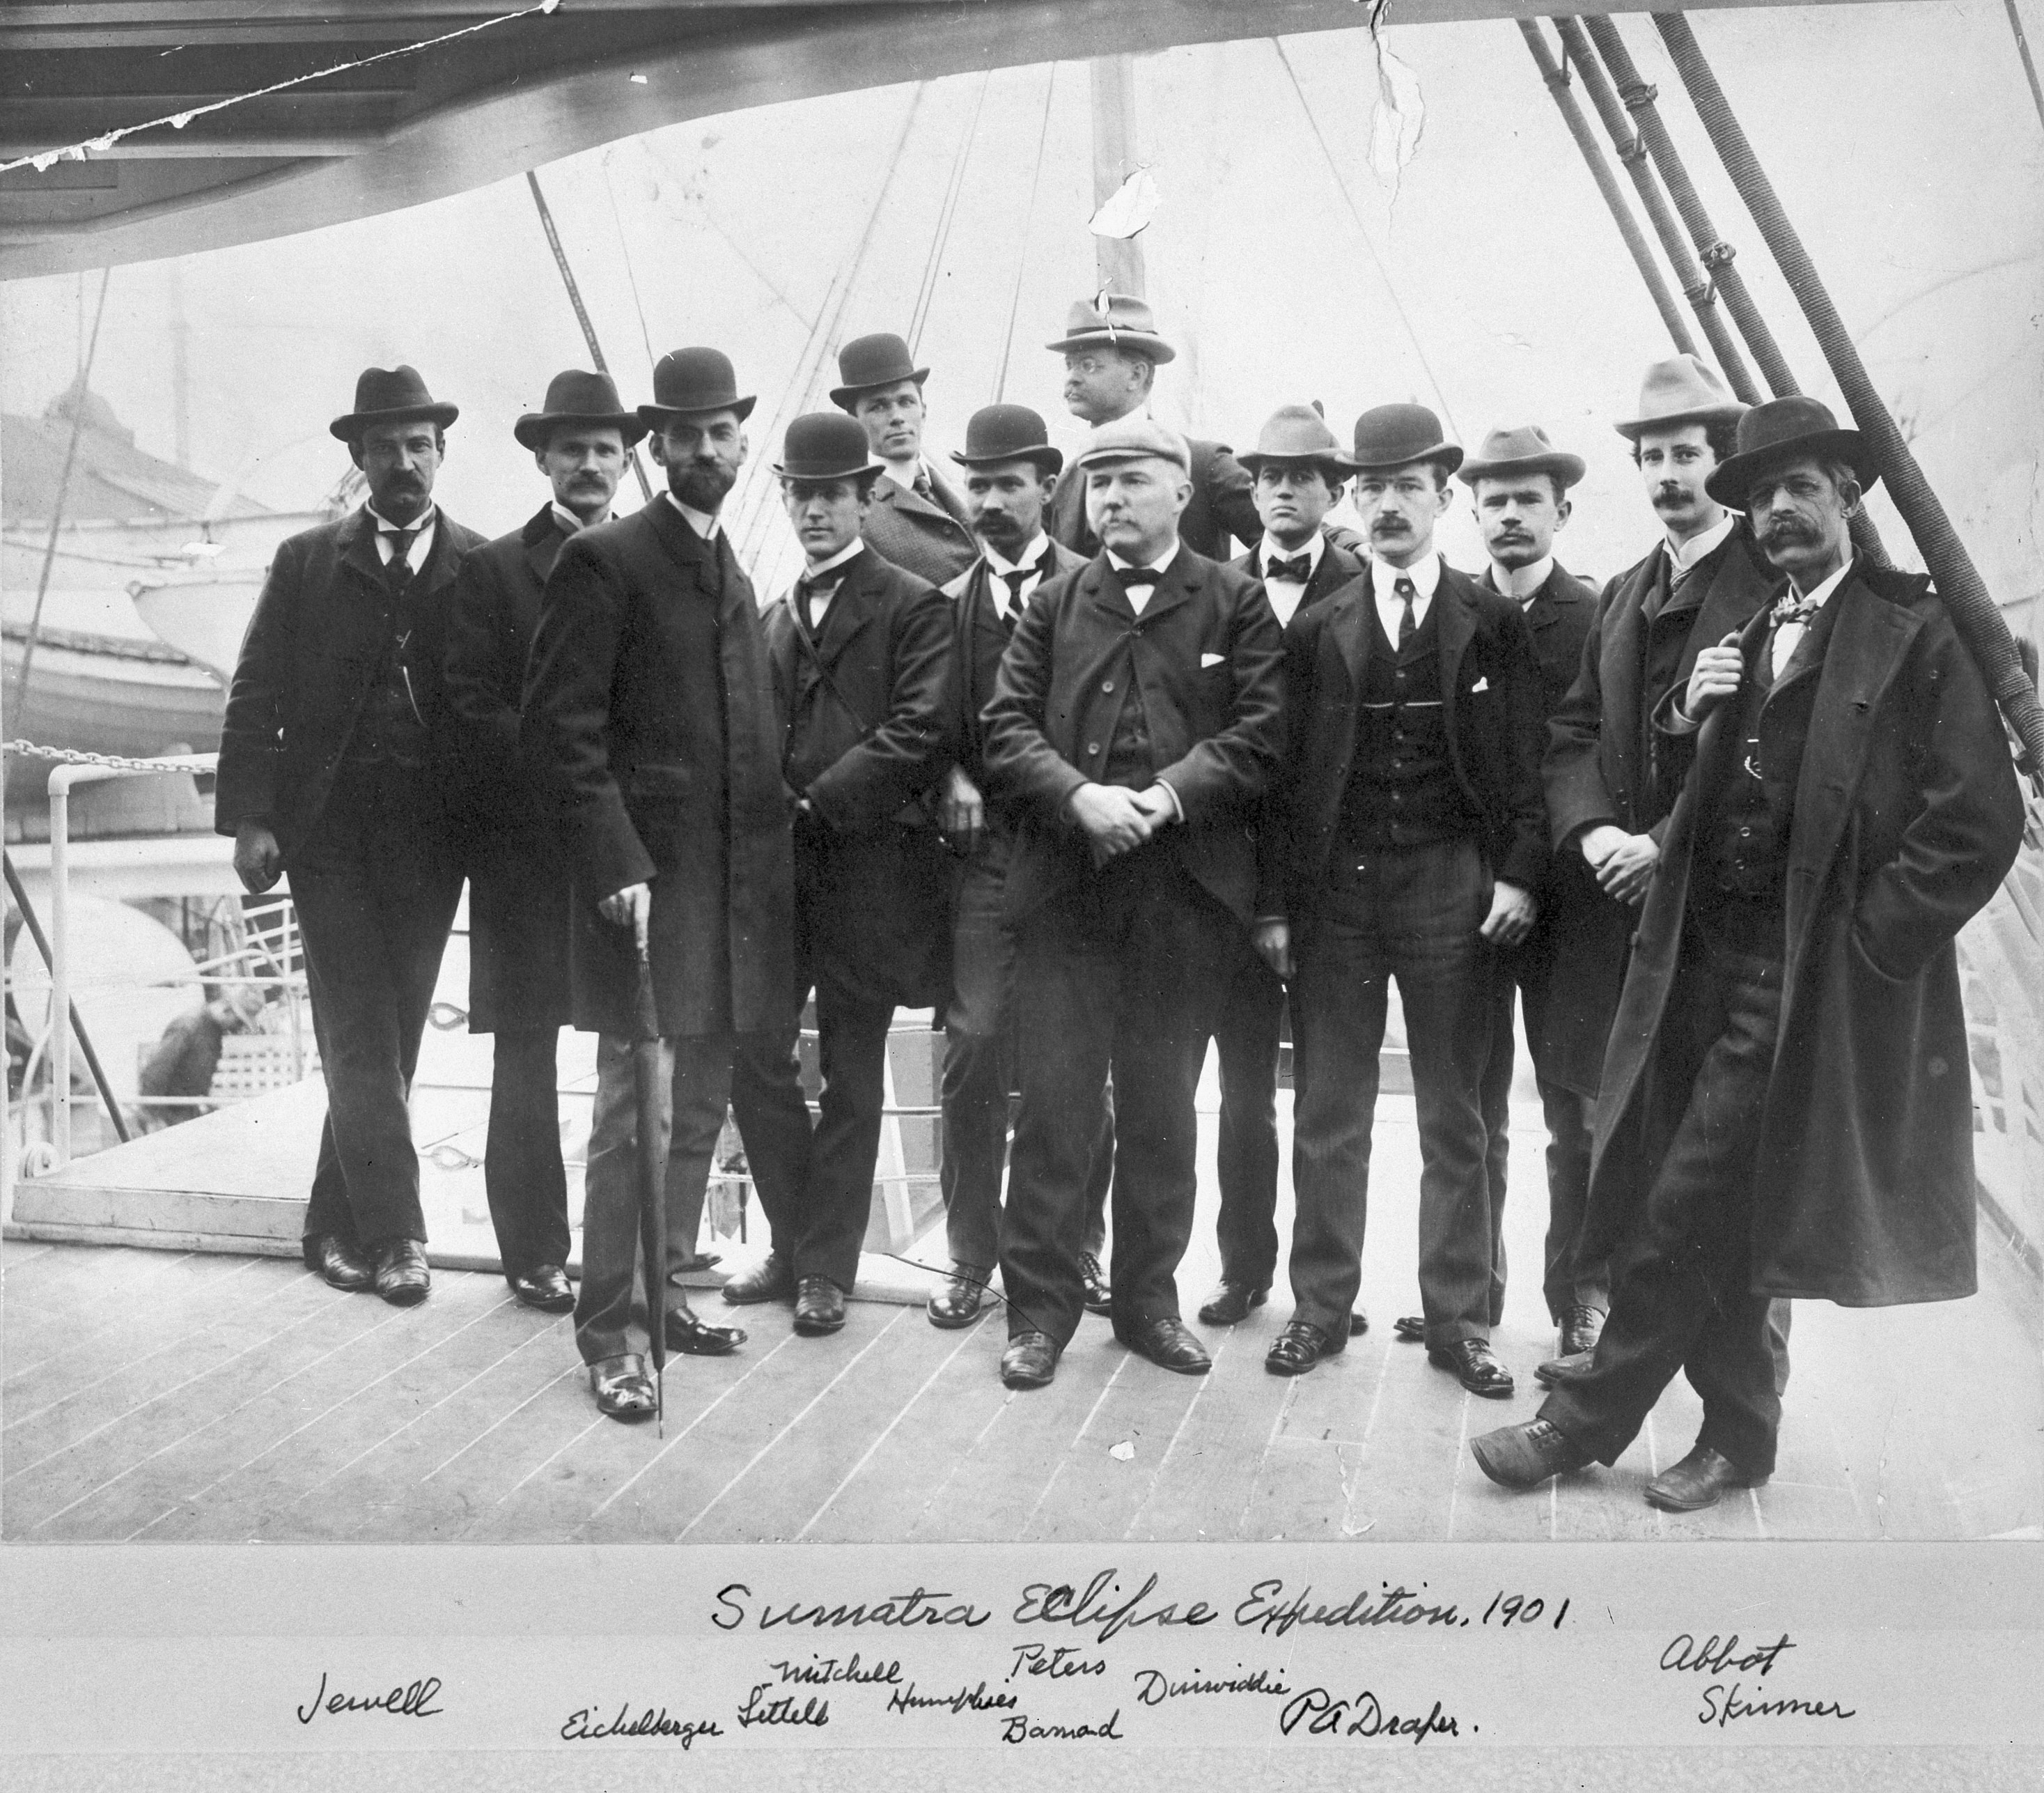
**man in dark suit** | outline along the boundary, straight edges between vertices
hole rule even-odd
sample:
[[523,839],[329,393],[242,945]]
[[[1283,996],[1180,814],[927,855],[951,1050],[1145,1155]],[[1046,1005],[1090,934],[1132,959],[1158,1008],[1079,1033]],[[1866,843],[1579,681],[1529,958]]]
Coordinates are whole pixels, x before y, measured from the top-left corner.
[[[636,514],[574,533],[562,545],[546,584],[526,676],[521,745],[553,795],[556,853],[573,860],[569,963],[574,1024],[599,1034],[597,1091],[585,1185],[582,1272],[575,1336],[600,1411],[628,1422],[652,1414],[656,1396],[642,1355],[627,1349],[639,1227],[638,1126],[651,1125],[667,1164],[664,1262],[645,1266],[648,1325],[661,1324],[668,1349],[705,1356],[730,1352],[745,1334],[701,1322],[677,1284],[694,1255],[704,1189],[728,1104],[735,1113],[762,1206],[771,1221],[796,1209],[806,1175],[811,1129],[795,1064],[790,830],[780,766],[782,723],[755,597],[718,516],[747,452],[743,424],[753,406],[720,352],[696,347],[666,355],[654,369],[654,402],[638,409],[667,488]],[[666,1100],[655,1116],[638,1114],[635,1057],[658,1052]],[[653,1014],[642,1014],[642,977],[650,985]]]
[[1864,1306],[1958,1298],[1974,1292],[1977,1219],[1968,1040],[1952,938],[1996,891],[2019,848],[2024,810],[1994,702],[1930,583],[1855,558],[1848,522],[1877,473],[1865,442],[1800,394],[1758,405],[1739,420],[1735,452],[1712,473],[1710,495],[1744,510],[1785,588],[1729,641],[1706,644],[1654,718],[1688,774],[1664,836],[1604,1072],[1585,1243],[1611,1253],[1612,1310],[1586,1372],[1558,1381],[1535,1419],[1473,1441],[1477,1462],[1495,1482],[1519,1488],[1622,1454],[1679,1368],[1702,1397],[1703,1426],[1692,1450],[1646,1485],[1650,1504],[1689,1512],[1770,1477],[1781,1413],[1770,1299],[1792,1296]]
[[[1592,1104],[1554,1075],[1548,1028],[1555,959],[1561,943],[1593,918],[1601,895],[1587,865],[1577,854],[1554,854],[1537,893],[1535,925],[1524,942],[1499,953],[1490,1056],[1482,1085],[1493,1230],[1491,1323],[1501,1321],[1507,1271],[1502,1227],[1508,1175],[1516,998],[1520,1000],[1549,1141],[1546,1156],[1550,1210],[1543,1249],[1543,1292],[1562,1354],[1591,1348],[1608,1301],[1602,1264],[1577,1264],[1574,1249],[1587,1188]],[[1560,707],[1576,677],[1596,605],[1596,591],[1566,571],[1554,558],[1554,540],[1571,514],[1568,491],[1586,471],[1581,458],[1554,449],[1543,429],[1530,425],[1491,432],[1477,459],[1465,463],[1458,476],[1468,486],[1489,559],[1484,583],[1518,605],[1527,623],[1538,665],[1542,725]]]
[[1398,979],[1408,1030],[1422,1156],[1419,1275],[1429,1359],[1481,1396],[1508,1396],[1513,1379],[1490,1352],[1492,1235],[1481,1098],[1497,952],[1526,938],[1547,855],[1538,779],[1540,725],[1537,662],[1518,606],[1443,564],[1432,539],[1462,452],[1446,442],[1433,413],[1411,404],[1366,411],[1355,425],[1358,501],[1374,550],[1370,571],[1296,625],[1287,637],[1285,839],[1280,910],[1258,925],[1258,948],[1296,992],[1295,1220],[1290,1266],[1295,1314],[1266,1357],[1273,1374],[1298,1375],[1346,1345],[1365,1229],[1371,1129],[1390,979]]
[[1276,760],[1282,639],[1256,580],[1190,550],[1178,530],[1192,490],[1184,439],[1146,418],[1104,426],[1082,458],[1092,524],[1105,547],[1089,565],[1039,587],[1004,657],[987,722],[986,765],[996,798],[1014,806],[1023,826],[1005,891],[1017,937],[1016,980],[1030,995],[1017,1019],[1021,1096],[1001,1250],[1010,1334],[1001,1373],[1011,1387],[1046,1385],[1082,1310],[1082,1251],[1085,1185],[1107,1078],[1112,1072],[1117,1127],[1111,1275],[1112,1323],[1118,1339],[1168,1370],[1201,1375],[1211,1360],[1179,1318],[1174,1272],[1189,1239],[1196,1194],[1196,1083],[1255,897],[1254,848],[1249,831]]
[[551,485],[550,500],[521,529],[486,544],[467,557],[456,585],[445,675],[449,700],[462,724],[466,760],[463,805],[469,889],[470,1032],[493,1033],[493,1075],[485,1160],[486,1189],[504,1273],[518,1300],[545,1312],[568,1312],[575,1300],[564,1271],[571,1244],[556,1099],[558,1031],[568,1020],[569,860],[555,839],[542,795],[544,771],[520,756],[519,726],[526,667],[547,576],[570,537],[606,521],[628,451],[646,432],[636,414],[623,409],[608,375],[570,370],[554,377],[540,410],[520,417],[513,432]]
[[459,770],[455,726],[442,679],[451,589],[461,560],[482,539],[436,510],[431,492],[456,407],[435,401],[414,369],[367,369],[358,381],[354,410],[331,425],[366,476],[371,496],[363,509],[279,545],[244,639],[225,711],[216,794],[216,829],[235,837],[234,865],[246,889],[260,893],[288,871],[300,925],[328,1104],[305,1223],[305,1261],[336,1288],[375,1291],[397,1306],[423,1301],[431,1286],[407,1099],[423,1029],[463,879],[449,797]]
[[[1284,981],[1258,956],[1245,931],[1216,1032],[1221,1094],[1216,1156],[1220,1203],[1216,1227],[1221,1279],[1197,1312],[1203,1324],[1235,1326],[1266,1299],[1276,1270],[1278,1161],[1276,1091],[1285,1001]],[[1240,458],[1254,482],[1254,498],[1263,529],[1259,543],[1233,563],[1236,570],[1261,581],[1280,628],[1288,629],[1362,571],[1362,563],[1324,534],[1324,519],[1341,495],[1350,465],[1318,410],[1304,405],[1282,407],[1264,425],[1255,451]],[[1274,849],[1279,830],[1270,815],[1256,831],[1260,856]]]
[[949,860],[930,813],[936,787],[951,760],[951,610],[938,589],[873,553],[860,537],[879,471],[855,419],[813,413],[790,424],[778,474],[784,505],[804,552],[806,570],[764,621],[777,686],[788,725],[783,775],[795,797],[796,1002],[814,991],[823,1087],[810,1175],[797,1211],[774,1218],[772,1255],[751,1279],[725,1286],[728,1300],[793,1298],[795,1331],[816,1336],[841,1328],[868,1219],[882,1117],[889,1030],[895,1006],[939,1003],[948,981]]
[[[1147,416],[1158,367],[1175,359],[1175,349],[1158,333],[1149,305],[1128,294],[1106,294],[1102,304],[1082,299],[1070,308],[1065,336],[1046,346],[1063,356],[1066,369],[1063,395],[1069,410],[1097,429],[1120,420]],[[1253,499],[1251,477],[1225,444],[1187,437],[1192,494],[1180,521],[1181,539],[1196,552],[1210,560],[1222,556],[1230,537],[1245,544],[1259,540],[1263,529]],[[1090,522],[1085,481],[1076,465],[1065,471],[1054,493],[1047,529],[1055,538],[1086,557],[1097,554],[1101,545]]]
[[872,456],[882,467],[871,483],[871,502],[860,533],[867,545],[882,558],[939,587],[964,572],[978,556],[966,506],[958,494],[923,456],[923,434],[927,414],[924,388],[929,369],[916,367],[905,341],[897,335],[882,333],[859,337],[843,345],[838,356],[842,384],[830,393],[832,401],[859,421]]
[[[1039,584],[1085,564],[1043,533],[1043,510],[1063,460],[1037,413],[1020,406],[996,405],[976,412],[968,423],[965,448],[951,457],[963,468],[968,510],[981,552],[972,567],[944,588],[953,606],[953,739],[957,757],[943,783],[939,822],[960,861],[953,895],[953,977],[946,1018],[941,1171],[951,1272],[928,1305],[928,1318],[939,1328],[962,1327],[978,1317],[999,1253],[999,1226],[1012,1069],[1014,934],[1005,913],[1005,887],[1019,820],[1012,805],[987,798],[985,710],[1021,610]],[[1105,1241],[1105,1204],[1112,1170],[1111,1126],[1096,1154],[1085,1249],[1096,1261]]]

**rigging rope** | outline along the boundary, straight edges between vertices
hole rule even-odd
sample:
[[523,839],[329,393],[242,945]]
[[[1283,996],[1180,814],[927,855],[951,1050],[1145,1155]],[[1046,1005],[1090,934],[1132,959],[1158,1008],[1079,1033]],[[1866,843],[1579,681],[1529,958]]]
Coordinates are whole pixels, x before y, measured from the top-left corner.
[[2003,0],[2014,35],[2019,54],[2041,121],[2044,123],[2044,86],[2040,86],[2038,75],[2031,56],[2023,27],[2014,0]]
[[995,384],[993,402],[1004,402],[1023,285],[1045,156],[1058,63],[1050,63],[1044,98],[1043,111],[1028,200],[1026,206],[1021,243],[1018,254],[1001,360]]
[[943,260],[962,193],[966,166],[974,144],[992,74],[990,68],[983,75],[974,108],[955,159],[912,312],[908,339],[912,360],[916,356],[943,268]]

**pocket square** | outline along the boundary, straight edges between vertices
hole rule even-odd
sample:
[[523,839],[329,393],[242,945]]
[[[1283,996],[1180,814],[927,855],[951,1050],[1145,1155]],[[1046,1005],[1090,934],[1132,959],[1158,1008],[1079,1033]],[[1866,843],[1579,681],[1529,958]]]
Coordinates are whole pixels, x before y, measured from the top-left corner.
[[1487,676],[1481,677],[1471,688],[1470,694],[1473,695],[1486,691],[1489,689]]
[[1201,656],[1201,668],[1204,670],[1221,664],[1227,658],[1224,655],[1215,652],[1203,652]]

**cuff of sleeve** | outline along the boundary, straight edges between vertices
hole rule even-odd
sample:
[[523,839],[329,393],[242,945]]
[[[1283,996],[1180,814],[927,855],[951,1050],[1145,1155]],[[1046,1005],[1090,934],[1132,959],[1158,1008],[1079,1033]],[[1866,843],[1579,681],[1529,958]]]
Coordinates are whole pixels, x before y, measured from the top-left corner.
[[1181,825],[1185,820],[1184,806],[1173,784],[1161,778],[1156,780],[1159,787],[1165,790],[1170,800],[1174,820]]

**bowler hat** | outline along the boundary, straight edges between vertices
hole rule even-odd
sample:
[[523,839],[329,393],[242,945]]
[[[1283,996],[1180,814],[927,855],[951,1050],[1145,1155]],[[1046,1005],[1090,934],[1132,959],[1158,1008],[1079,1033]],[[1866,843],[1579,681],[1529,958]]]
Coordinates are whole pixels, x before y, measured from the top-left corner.
[[951,459],[963,467],[984,467],[1018,460],[1029,460],[1046,476],[1054,476],[1062,470],[1064,459],[1060,450],[1049,444],[1045,421],[1034,410],[1019,405],[998,404],[979,409],[968,421],[964,451],[953,451]]
[[1319,466],[1324,470],[1331,483],[1346,476],[1353,466],[1319,410],[1310,406],[1295,405],[1281,407],[1263,425],[1254,450],[1238,456],[1240,464],[1254,476],[1266,464]]
[[1152,312],[1147,302],[1132,295],[1104,291],[1094,300],[1078,300],[1069,309],[1064,337],[1046,344],[1053,352],[1066,352],[1085,348],[1109,347],[1141,356],[1158,364],[1174,360],[1175,351],[1157,332]]
[[1430,409],[1416,404],[1398,403],[1377,406],[1361,414],[1354,425],[1353,464],[1358,471],[1380,471],[1423,460],[1439,464],[1445,473],[1453,474],[1463,461],[1463,449],[1446,441],[1439,420]]
[[628,448],[645,435],[649,427],[636,412],[623,408],[613,383],[606,373],[567,370],[557,374],[549,383],[540,411],[524,414],[513,425],[514,437],[521,444],[536,452],[544,448],[554,428],[562,425],[617,428]]
[[729,358],[712,348],[693,347],[674,350],[663,356],[654,369],[654,402],[637,406],[638,415],[651,429],[660,429],[669,415],[702,414],[729,409],[741,421],[751,414],[755,402],[754,396],[736,394],[735,372]]
[[1585,463],[1578,456],[1554,449],[1543,429],[1536,425],[1493,430],[1483,441],[1477,459],[1465,463],[1458,476],[1472,487],[1481,479],[1551,474],[1566,488],[1581,481],[1586,472]]
[[444,428],[455,421],[459,412],[455,405],[434,401],[417,370],[402,364],[394,369],[367,367],[357,379],[354,410],[331,422],[331,434],[344,441],[356,442],[369,427],[378,424],[421,417]]
[[1618,433],[1635,441],[1646,429],[1738,417],[1747,407],[1729,392],[1719,376],[1693,354],[1682,354],[1650,366],[1642,383],[1638,417],[1616,424]]
[[833,403],[850,412],[858,397],[864,392],[913,379],[920,387],[930,372],[928,367],[916,367],[905,341],[897,335],[883,333],[864,336],[843,344],[837,353],[842,385],[832,390],[829,395]]
[[882,464],[870,457],[864,429],[855,419],[840,413],[820,412],[801,415],[789,423],[783,441],[783,460],[774,466],[774,473],[785,479],[808,480],[867,479],[883,471]]
[[1735,452],[1712,471],[1704,484],[1710,497],[1731,509],[1743,510],[1757,477],[1792,460],[1843,460],[1852,467],[1863,489],[1870,489],[1881,477],[1874,457],[1859,431],[1838,428],[1834,414],[1823,402],[1805,395],[1794,394],[1768,401],[1745,411],[1738,422]]
[[1190,473],[1190,451],[1184,437],[1147,416],[1133,415],[1102,425],[1093,431],[1086,447],[1076,456],[1075,464],[1081,470],[1134,460],[1158,458],[1174,464],[1183,472]]

